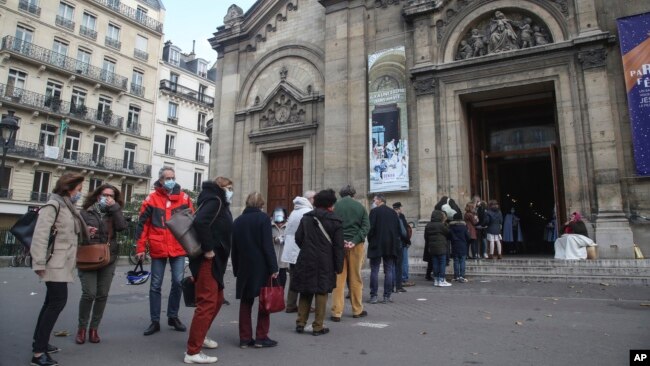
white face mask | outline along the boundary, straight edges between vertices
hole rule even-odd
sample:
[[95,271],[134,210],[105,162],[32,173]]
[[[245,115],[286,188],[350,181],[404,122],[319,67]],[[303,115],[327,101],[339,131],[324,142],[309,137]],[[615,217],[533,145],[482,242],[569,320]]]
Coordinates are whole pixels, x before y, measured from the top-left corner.
[[229,190],[226,190],[225,193],[226,199],[228,203],[231,203],[232,201],[233,191]]

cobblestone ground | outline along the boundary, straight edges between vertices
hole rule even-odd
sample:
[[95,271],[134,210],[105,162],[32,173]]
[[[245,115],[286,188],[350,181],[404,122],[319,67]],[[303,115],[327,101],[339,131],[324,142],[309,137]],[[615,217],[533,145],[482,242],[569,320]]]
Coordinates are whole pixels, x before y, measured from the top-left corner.
[[[407,288],[407,293],[395,294],[393,304],[365,304],[369,317],[353,320],[348,304],[341,323],[329,322],[329,311],[325,322],[332,332],[320,337],[294,333],[295,314],[278,313],[272,316],[270,337],[280,342],[277,348],[239,350],[237,329],[238,305],[234,295],[234,279],[229,271],[226,281],[226,297],[233,305],[223,307],[208,335],[220,343],[218,350],[207,350],[206,354],[219,356],[219,364],[232,365],[513,365],[628,365],[629,349],[650,349],[650,288],[646,286],[626,286],[508,281],[472,281],[447,288],[434,288],[431,282],[416,277],[416,286]],[[68,302],[55,327],[55,331],[68,331],[69,337],[51,337],[51,342],[64,350],[52,356],[63,365],[180,365],[188,334],[173,331],[163,323],[161,332],[145,338],[141,333],[148,325],[148,286],[127,286],[124,274],[131,267],[118,267],[103,322],[99,329],[102,343],[75,345],[74,340],[80,286],[78,282],[70,285]],[[0,366],[29,365],[31,338],[37,315],[44,298],[45,287],[28,268],[0,268],[0,312],[3,316],[0,331]],[[193,310],[181,305],[181,320],[189,326]],[[163,312],[169,288],[169,272],[165,279]],[[365,288],[364,299],[369,296]]]

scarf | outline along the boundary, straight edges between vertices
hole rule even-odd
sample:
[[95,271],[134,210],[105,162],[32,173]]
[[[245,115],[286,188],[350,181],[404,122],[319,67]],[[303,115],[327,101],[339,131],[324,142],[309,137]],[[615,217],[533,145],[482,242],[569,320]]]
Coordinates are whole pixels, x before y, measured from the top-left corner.
[[81,236],[80,240],[83,242],[87,242],[90,237],[87,226],[86,226],[85,222],[78,212],[77,208],[71,201],[69,196],[59,196],[65,204],[70,211],[73,216],[75,229],[75,233]]

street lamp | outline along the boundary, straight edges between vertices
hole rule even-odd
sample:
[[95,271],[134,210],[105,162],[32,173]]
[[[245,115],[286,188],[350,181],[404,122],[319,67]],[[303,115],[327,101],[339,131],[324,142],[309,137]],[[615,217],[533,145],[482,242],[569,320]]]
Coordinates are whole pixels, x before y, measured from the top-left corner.
[[6,156],[7,150],[15,144],[16,133],[19,128],[17,119],[14,116],[14,111],[8,111],[7,115],[0,121],[0,131],[1,137],[0,146],[2,149],[2,155],[0,167],[0,197],[8,197],[9,193],[8,186],[5,193],[1,186],[4,178],[4,173]]

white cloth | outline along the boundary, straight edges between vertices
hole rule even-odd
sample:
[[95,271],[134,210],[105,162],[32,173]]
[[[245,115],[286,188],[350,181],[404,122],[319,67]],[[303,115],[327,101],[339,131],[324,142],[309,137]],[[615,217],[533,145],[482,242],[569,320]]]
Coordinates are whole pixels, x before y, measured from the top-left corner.
[[292,264],[296,263],[300,250],[295,241],[295,233],[297,232],[302,216],[313,209],[311,203],[305,197],[296,197],[293,201],[294,205],[294,209],[291,213],[287,221],[284,232],[285,240],[281,256],[281,261]]
[[555,259],[564,259],[568,260],[573,259],[587,259],[587,253],[586,246],[596,246],[597,244],[592,240],[584,235],[576,234],[564,234],[555,241]]
[[52,159],[58,159],[59,155],[59,147],[55,146],[51,146],[45,145],[44,148],[44,157]]

